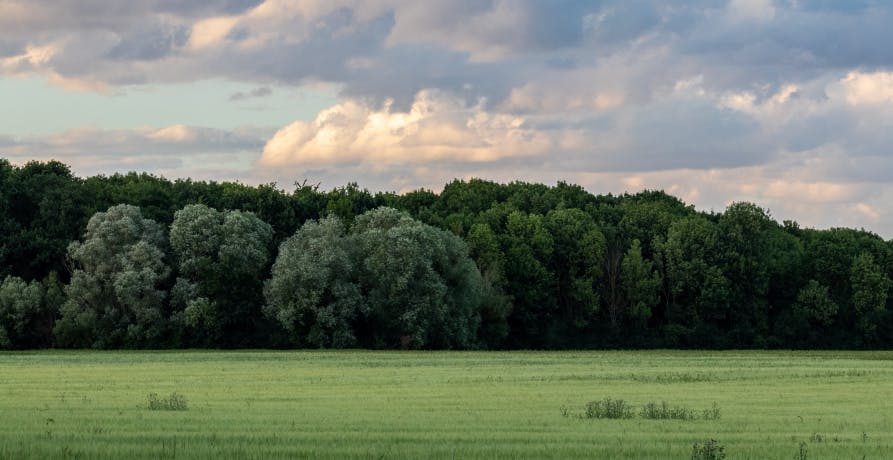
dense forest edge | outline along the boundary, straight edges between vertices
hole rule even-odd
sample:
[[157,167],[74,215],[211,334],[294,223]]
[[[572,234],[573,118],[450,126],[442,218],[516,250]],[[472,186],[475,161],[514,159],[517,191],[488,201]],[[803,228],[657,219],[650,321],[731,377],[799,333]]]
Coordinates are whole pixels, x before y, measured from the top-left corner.
[[699,211],[662,191],[618,195],[593,195],[577,185],[453,180],[438,193],[423,189],[407,193],[372,193],[352,184],[326,191],[304,181],[288,192],[273,184],[249,186],[240,183],[167,179],[142,172],[78,178],[64,163],[34,161],[18,166],[0,158],[0,349],[71,348],[320,348],[527,349],[648,348],[890,348],[893,343],[893,318],[889,293],[893,271],[893,245],[870,231],[841,228],[822,230],[802,228],[794,221],[776,222],[765,209],[748,202],[733,203],[720,213]]

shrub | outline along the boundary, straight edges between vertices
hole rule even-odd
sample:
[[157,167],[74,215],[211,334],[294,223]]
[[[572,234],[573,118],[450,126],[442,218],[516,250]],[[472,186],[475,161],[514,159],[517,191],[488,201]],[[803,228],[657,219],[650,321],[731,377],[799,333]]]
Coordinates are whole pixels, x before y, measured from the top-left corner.
[[703,420],[719,420],[721,417],[721,412],[716,402],[714,401],[711,408],[703,410]]
[[610,397],[600,401],[591,401],[586,405],[585,418],[591,418],[624,419],[633,418],[633,412],[629,404],[622,399],[612,400]]
[[671,407],[665,400],[660,403],[650,402],[644,405],[640,413],[641,417],[645,419],[649,419],[664,420],[668,419],[679,420],[693,420],[698,418],[693,410],[682,407]]
[[156,393],[150,393],[147,397],[147,408],[150,410],[161,410],[178,411],[187,410],[187,402],[185,396],[179,394],[173,391],[167,398],[159,398]]
[[723,460],[726,456],[723,446],[713,439],[709,439],[699,443],[693,443],[691,460]]

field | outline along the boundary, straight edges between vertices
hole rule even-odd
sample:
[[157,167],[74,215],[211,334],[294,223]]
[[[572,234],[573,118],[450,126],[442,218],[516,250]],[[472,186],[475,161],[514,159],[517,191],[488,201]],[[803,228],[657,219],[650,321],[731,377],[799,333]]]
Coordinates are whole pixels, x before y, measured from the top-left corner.
[[[692,444],[714,438],[730,459],[893,459],[893,352],[705,352],[683,351],[547,352],[422,352],[310,351],[66,352],[0,353],[0,458],[349,458],[692,458]],[[606,398],[623,399],[635,410],[632,419],[592,419],[585,416],[587,402]],[[662,401],[693,412],[695,420],[652,420],[638,414],[643,404]],[[150,410],[147,405],[150,392],[163,401],[173,393],[185,398],[186,410]],[[721,418],[705,419],[701,414],[716,403]]]

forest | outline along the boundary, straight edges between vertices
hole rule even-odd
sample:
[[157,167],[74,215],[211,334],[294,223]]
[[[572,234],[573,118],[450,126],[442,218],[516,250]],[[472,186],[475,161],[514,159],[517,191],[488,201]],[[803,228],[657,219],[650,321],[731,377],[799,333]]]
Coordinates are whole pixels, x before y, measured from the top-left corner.
[[893,347],[893,318],[889,293],[893,271],[893,244],[866,230],[801,228],[795,221],[778,222],[758,204],[736,201],[721,212],[703,212],[660,190],[618,195],[595,195],[574,184],[498,183],[478,179],[450,181],[439,193],[422,189],[407,193],[371,192],[352,183],[327,191],[304,180],[287,191],[274,184],[251,186],[229,182],[170,180],[141,172],[77,178],[64,163],[32,161],[18,166],[0,158],[0,349],[71,348],[360,348],[390,349],[819,348],[852,349]]

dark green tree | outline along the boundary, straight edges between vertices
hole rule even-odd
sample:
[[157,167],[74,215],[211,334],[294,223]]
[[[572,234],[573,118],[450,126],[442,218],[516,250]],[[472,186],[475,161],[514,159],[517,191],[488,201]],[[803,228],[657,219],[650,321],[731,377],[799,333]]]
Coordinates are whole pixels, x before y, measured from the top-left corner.
[[645,327],[652,314],[652,309],[658,304],[661,281],[659,274],[654,271],[652,262],[643,258],[642,254],[641,245],[638,239],[634,239],[629,249],[624,256],[621,268],[621,281],[628,306],[628,316],[638,327]]

